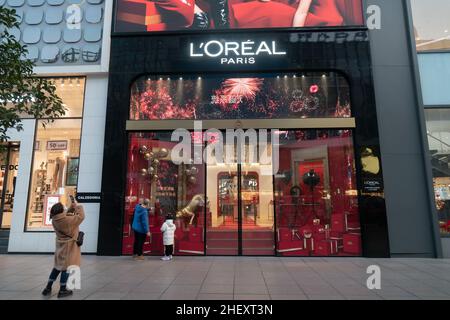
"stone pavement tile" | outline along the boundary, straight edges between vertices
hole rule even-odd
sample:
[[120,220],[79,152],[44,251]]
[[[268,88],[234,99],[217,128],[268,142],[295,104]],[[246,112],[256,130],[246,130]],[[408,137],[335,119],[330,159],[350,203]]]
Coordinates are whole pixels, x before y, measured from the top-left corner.
[[307,295],[308,299],[311,300],[344,300],[346,299],[342,296],[338,295]]
[[197,298],[198,294],[197,292],[190,292],[186,291],[182,292],[179,292],[175,290],[169,290],[169,289],[161,295],[160,300],[194,300]]
[[436,289],[432,287],[426,286],[413,285],[409,285],[407,286],[401,286],[401,289],[410,293],[416,296],[428,296],[445,297],[449,296],[449,295]]
[[138,286],[138,285],[127,283],[109,283],[102,287],[97,290],[99,292],[125,292],[127,293]]
[[43,283],[41,282],[36,282],[36,280],[22,280],[24,281],[15,282],[7,285],[1,288],[0,290],[5,291],[28,291],[37,288],[42,288]]
[[268,291],[266,286],[265,285],[261,285],[255,284],[247,285],[237,284],[234,289],[234,293],[239,295],[246,294],[257,294],[264,295],[268,294]]
[[360,295],[364,296],[365,295],[370,295],[374,294],[374,291],[367,288],[368,287],[362,286],[335,286],[336,290],[342,294],[345,295],[355,296]]
[[54,296],[56,296],[57,292],[52,293],[52,296],[44,296],[38,291],[24,291],[13,297],[9,300],[49,300]]
[[233,294],[223,294],[205,293],[201,293],[197,295],[197,300],[233,300]]
[[298,286],[297,284],[294,280],[290,279],[283,279],[267,278],[269,279],[265,279],[265,283],[269,286]]
[[224,276],[216,277],[208,275],[209,276],[205,278],[204,283],[207,284],[221,284],[225,285],[230,284],[228,285],[233,285],[234,281],[234,274],[232,274],[227,277],[228,276]]
[[161,294],[169,288],[169,284],[148,284],[144,283],[134,288],[131,288],[130,292],[141,293],[157,293]]
[[306,286],[304,285],[300,285],[300,288],[308,295],[339,295],[338,291],[332,287],[328,285],[310,285]]
[[394,301],[405,300],[420,300],[420,298],[419,297],[411,296],[386,296],[388,297],[381,295],[379,296],[384,300]]
[[200,278],[193,277],[189,277],[185,276],[187,277],[179,277],[175,279],[172,283],[174,285],[188,285],[201,284],[204,280],[205,279],[204,277]]
[[344,296],[346,300],[384,300],[379,296],[374,294],[372,295],[358,295],[354,296],[348,295],[350,296],[346,295]]
[[192,294],[197,295],[200,291],[200,285],[170,285],[164,293],[164,294],[169,293]]
[[290,295],[282,294],[270,294],[271,300],[308,300],[308,298],[306,295],[300,294],[288,294]]
[[224,285],[220,284],[203,284],[203,285],[200,290],[200,293],[219,294],[233,294],[234,290],[234,288],[233,284],[228,284]]
[[235,294],[234,296],[234,300],[270,300],[270,296],[269,295],[253,294]]
[[422,300],[443,300],[447,301],[450,300],[450,297],[444,297],[428,296],[419,296],[419,299]]
[[57,298],[57,291],[58,293],[57,289],[52,295],[51,300],[83,300],[97,292],[98,291],[86,290],[74,290],[74,294],[71,296],[64,298]]
[[165,284],[169,285],[177,278],[173,277],[160,277],[158,274],[158,276],[147,278],[149,279],[144,280],[141,284]]
[[130,292],[125,296],[120,299],[123,300],[158,300],[161,296],[162,295],[158,293],[134,292]]
[[87,300],[119,300],[126,296],[127,294],[127,292],[96,292],[90,295],[85,298]]
[[305,293],[297,286],[268,286],[268,290],[270,295],[290,295],[294,294],[298,295],[303,294]]
[[12,299],[16,296],[18,296],[24,293],[21,291],[0,291],[0,301],[3,300],[8,300]]

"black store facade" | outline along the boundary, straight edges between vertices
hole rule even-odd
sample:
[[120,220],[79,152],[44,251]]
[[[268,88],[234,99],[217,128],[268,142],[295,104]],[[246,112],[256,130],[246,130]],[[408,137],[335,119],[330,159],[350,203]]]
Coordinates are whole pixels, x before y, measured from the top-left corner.
[[[103,255],[130,254],[133,236],[129,219],[136,203],[148,197],[152,204],[149,221],[152,237],[147,241],[145,250],[148,255],[162,254],[162,242],[158,229],[167,213],[177,214],[176,255],[343,256],[389,257],[389,245],[376,109],[368,33],[365,28],[331,28],[296,31],[246,31],[200,33],[115,35],[112,39],[108,106],[105,142],[98,254]],[[215,128],[223,132],[227,129],[274,129],[279,138],[280,169],[274,176],[262,176],[259,163],[170,164],[171,149],[177,142],[171,142],[171,132],[179,127],[194,130],[194,120],[202,120],[202,130]],[[211,143],[205,135],[192,133],[193,145],[204,147]],[[248,55],[241,56],[242,46],[246,46]],[[184,111],[176,110],[182,104]]]

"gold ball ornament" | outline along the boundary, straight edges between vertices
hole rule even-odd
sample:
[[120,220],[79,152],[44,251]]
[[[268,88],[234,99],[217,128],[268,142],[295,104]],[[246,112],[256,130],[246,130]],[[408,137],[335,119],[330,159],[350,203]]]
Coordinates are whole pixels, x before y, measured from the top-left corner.
[[144,154],[145,153],[148,151],[148,147],[144,145],[140,147],[140,153]]
[[161,148],[159,152],[158,151],[158,156],[162,158],[164,158],[168,156],[169,152],[166,148]]
[[194,176],[190,176],[188,179],[189,183],[194,184],[197,182],[197,178]]

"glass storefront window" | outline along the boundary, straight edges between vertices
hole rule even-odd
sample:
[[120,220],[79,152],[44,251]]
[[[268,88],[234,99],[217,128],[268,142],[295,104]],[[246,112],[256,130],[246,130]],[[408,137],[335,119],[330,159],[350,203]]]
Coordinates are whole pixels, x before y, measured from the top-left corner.
[[425,109],[428,140],[429,144],[432,168],[436,208],[437,209],[440,229],[441,234],[445,236],[450,236],[450,124],[450,108],[446,109]]
[[348,83],[344,77],[339,74],[333,72],[329,73],[296,73],[244,75],[240,77],[208,76],[176,77],[158,76],[142,77],[135,81],[132,87],[130,109],[130,120],[160,120],[169,119],[178,120],[187,119],[191,120],[236,119],[270,119],[321,118],[340,118],[351,117],[350,96]]
[[361,238],[358,206],[354,152],[351,130],[291,130],[283,132],[280,138],[280,177],[275,180],[275,196],[278,249],[279,254],[285,256],[326,256],[331,255],[344,256],[361,255]]
[[420,0],[411,0],[414,28],[417,50],[420,52],[433,51],[450,50],[450,21],[447,14],[450,12],[450,1],[446,0],[430,0],[426,1]]
[[[146,254],[159,255],[163,253],[162,235],[159,229],[168,213],[176,214],[175,253],[179,255],[239,255],[324,256],[361,256],[361,232],[359,220],[354,152],[351,130],[277,130],[273,133],[279,138],[267,137],[265,145],[260,143],[260,135],[257,147],[259,156],[251,159],[252,150],[247,142],[239,152],[234,143],[197,133],[191,133],[191,156],[185,163],[175,165],[171,153],[179,142],[171,140],[172,131],[149,131],[129,134],[127,181],[123,233],[123,254],[132,254],[134,237],[131,225],[131,219],[136,204],[148,198],[151,204],[149,223],[152,235],[145,244],[144,250]],[[204,152],[218,140],[230,145],[232,157],[225,161],[221,161],[217,152]],[[273,172],[273,157],[279,157],[279,167],[277,174]],[[264,162],[261,157],[261,149],[272,161]],[[242,154],[242,161],[237,161],[237,154]]]
[[134,236],[131,228],[133,212],[136,205],[145,199],[149,199],[151,204],[149,219],[149,224],[151,236],[144,245],[144,254],[163,255],[163,241],[160,229],[165,220],[167,214],[176,215],[175,254],[200,255],[204,254],[204,229],[205,223],[204,219],[205,201],[204,169],[202,165],[176,164],[171,160],[171,151],[178,142],[171,141],[171,132],[156,132],[134,133],[129,136],[127,185],[126,190],[124,227],[123,232],[123,254],[132,254]]
[[8,229],[11,227],[12,215],[13,210],[17,176],[19,168],[19,151],[20,147],[19,143],[11,142],[11,143],[0,145],[0,167],[1,171],[0,182],[0,221],[1,223],[0,228],[4,229]]
[[77,186],[80,149],[81,129],[82,119],[60,119],[51,124],[47,124],[45,129],[42,125],[42,120],[38,120],[36,137],[34,149],[34,157],[28,205],[27,231],[48,230],[52,230],[51,222],[49,219],[49,210],[53,204],[60,201],[68,204],[70,195],[75,195]]
[[75,195],[78,181],[78,174],[80,154],[82,120],[84,103],[85,78],[79,77],[64,77],[62,78],[52,78],[53,82],[56,86],[56,91],[66,109],[65,115],[51,123],[44,119],[37,120],[36,125],[32,171],[29,189],[26,226],[26,231],[49,231],[53,230],[49,216],[49,211],[52,205],[57,202],[69,203],[69,195]]

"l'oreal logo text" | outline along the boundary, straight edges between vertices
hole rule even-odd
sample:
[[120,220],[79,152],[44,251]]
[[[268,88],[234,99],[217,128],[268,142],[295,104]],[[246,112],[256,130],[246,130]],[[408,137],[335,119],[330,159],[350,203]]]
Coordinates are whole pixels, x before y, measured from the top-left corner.
[[256,58],[263,55],[270,56],[279,56],[286,55],[286,52],[279,49],[276,41],[267,42],[265,41],[257,42],[249,40],[244,42],[238,42],[232,41],[223,42],[215,40],[207,42],[201,42],[200,44],[190,43],[190,57],[194,58],[207,57],[220,59],[220,63],[229,65],[236,64],[252,64],[256,63]]

